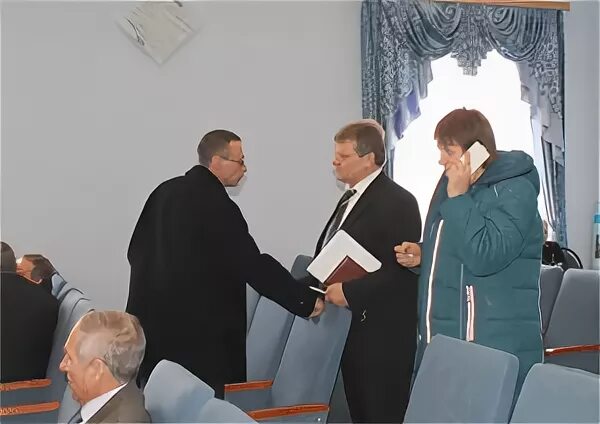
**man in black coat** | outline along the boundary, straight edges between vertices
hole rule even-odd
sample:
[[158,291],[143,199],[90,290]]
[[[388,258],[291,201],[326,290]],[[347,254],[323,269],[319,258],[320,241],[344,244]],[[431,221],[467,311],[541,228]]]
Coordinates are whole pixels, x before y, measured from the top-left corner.
[[146,356],[140,369],[140,380],[143,385],[156,364],[163,358],[179,363],[215,389],[216,395],[222,398],[224,384],[246,381],[246,282],[261,294],[275,301],[294,314],[306,317],[318,316],[325,305],[308,286],[297,282],[285,268],[269,255],[260,252],[248,230],[247,224],[239,208],[228,196],[225,187],[236,186],[246,171],[240,138],[230,131],[216,130],[204,135],[198,146],[199,164],[183,175],[164,182],[155,189],[146,202],[133,234],[128,251],[131,272],[127,312],[139,317],[147,338]]
[[59,302],[42,287],[30,281],[16,273],[16,262],[14,253],[8,244],[1,242],[0,285],[1,290],[0,321],[1,326],[0,379],[1,383],[45,378],[52,346],[54,333],[58,317]]
[[347,189],[319,238],[315,256],[338,229],[344,230],[383,264],[380,269],[359,279],[338,282],[327,287],[326,300],[340,306],[348,306],[352,312],[352,322],[342,359],[342,375],[352,421],[363,423],[402,422],[408,402],[416,344],[417,302],[417,275],[396,263],[394,248],[398,241],[420,241],[421,225],[418,205],[412,194],[398,185],[382,173],[385,156],[383,130],[374,120],[362,120],[343,127],[335,137],[335,157],[333,164],[337,179],[346,184]]

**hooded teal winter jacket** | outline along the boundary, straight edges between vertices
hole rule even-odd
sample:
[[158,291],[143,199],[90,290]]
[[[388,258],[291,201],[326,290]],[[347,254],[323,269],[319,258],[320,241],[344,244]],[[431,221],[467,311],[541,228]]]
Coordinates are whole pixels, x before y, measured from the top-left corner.
[[452,198],[447,197],[447,177],[442,177],[432,199],[424,229],[419,284],[419,344],[416,363],[418,369],[424,348],[433,336],[439,333],[509,352],[517,356],[520,363],[518,389],[532,364],[542,361],[543,356],[539,304],[539,280],[543,239],[542,223],[537,208],[537,198],[539,191],[539,177],[531,157],[521,151],[498,152],[498,156],[465,194]]

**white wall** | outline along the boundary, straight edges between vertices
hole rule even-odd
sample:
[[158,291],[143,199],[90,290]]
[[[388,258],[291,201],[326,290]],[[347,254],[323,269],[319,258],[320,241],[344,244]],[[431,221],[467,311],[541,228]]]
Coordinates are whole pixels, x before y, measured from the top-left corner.
[[[339,194],[330,170],[332,150],[331,136],[343,123],[360,116],[360,2],[194,2],[193,11],[201,26],[199,33],[163,66],[157,66],[126,39],[114,22],[115,15],[129,7],[124,3],[4,2],[2,8],[1,237],[21,253],[44,252],[71,282],[82,287],[102,307],[123,308],[126,297],[129,270],[125,255],[131,233],[146,196],[162,180],[183,173],[194,164],[198,137],[217,126],[232,129],[244,137],[249,175],[236,200],[241,206],[259,246],[289,266],[297,252],[311,253],[318,235]],[[570,245],[589,263],[591,258],[591,219],[598,196],[598,58],[598,3],[575,1],[565,19],[566,80],[567,200]]]
[[565,14],[565,131],[566,153],[566,191],[567,225],[569,246],[579,254],[586,267],[590,267],[592,255],[592,220],[599,197],[599,151],[600,135],[598,126],[600,121],[599,99],[600,23],[600,3],[596,1],[579,1],[571,1],[571,11]]
[[297,253],[312,253],[317,238],[339,195],[330,167],[333,149],[332,136],[344,122],[360,117],[360,4],[356,2],[202,2],[191,5],[202,29],[162,67],[155,64],[132,44],[115,24],[117,13],[128,8],[122,3],[2,3],[2,104],[1,185],[2,239],[12,245],[18,254],[39,252],[47,255],[68,280],[84,289],[101,307],[124,308],[129,278],[126,251],[133,228],[148,193],[163,180],[183,173],[195,163],[195,151],[199,135],[218,127],[232,129],[242,137],[249,170],[248,178],[235,200],[240,204],[259,246],[289,266]]

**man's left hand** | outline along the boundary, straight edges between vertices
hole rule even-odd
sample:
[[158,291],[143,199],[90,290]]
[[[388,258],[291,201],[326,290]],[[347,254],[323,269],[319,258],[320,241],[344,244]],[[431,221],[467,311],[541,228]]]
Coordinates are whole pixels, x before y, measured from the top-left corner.
[[464,163],[460,160],[452,160],[447,164],[445,173],[448,179],[447,192],[450,198],[464,194],[468,191],[470,184],[471,176],[470,153],[466,152],[464,155]]
[[326,291],[325,298],[326,301],[336,305],[344,307],[349,307],[343,291],[341,283],[335,283],[328,286]]

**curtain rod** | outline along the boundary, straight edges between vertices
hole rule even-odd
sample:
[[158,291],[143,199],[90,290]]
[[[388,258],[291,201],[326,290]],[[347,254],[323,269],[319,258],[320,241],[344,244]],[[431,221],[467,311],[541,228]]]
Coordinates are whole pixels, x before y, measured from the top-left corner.
[[561,0],[485,0],[433,0],[436,2],[445,2],[462,3],[481,4],[499,6],[522,7],[527,8],[550,9],[554,9],[566,11],[570,11],[570,2]]

